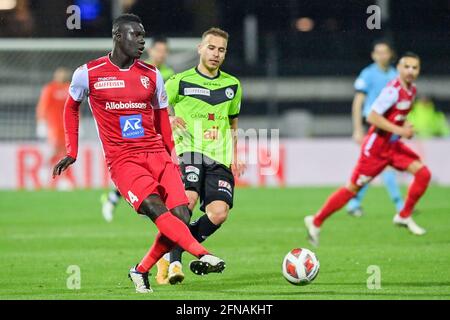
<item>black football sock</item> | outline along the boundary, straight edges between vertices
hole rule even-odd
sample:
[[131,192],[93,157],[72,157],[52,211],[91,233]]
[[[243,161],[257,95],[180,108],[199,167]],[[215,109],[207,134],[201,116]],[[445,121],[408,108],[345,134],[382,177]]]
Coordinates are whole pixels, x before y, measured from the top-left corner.
[[194,238],[201,243],[220,228],[220,225],[216,225],[213,223],[211,221],[206,214],[202,215],[199,219],[192,223],[189,227]]
[[[205,214],[194,222],[192,222],[189,226],[191,233],[197,241],[202,242],[204,241],[211,235],[221,227],[216,225],[211,222],[206,214]],[[173,249],[170,253],[170,262],[181,261],[181,258],[183,251],[179,246]]]

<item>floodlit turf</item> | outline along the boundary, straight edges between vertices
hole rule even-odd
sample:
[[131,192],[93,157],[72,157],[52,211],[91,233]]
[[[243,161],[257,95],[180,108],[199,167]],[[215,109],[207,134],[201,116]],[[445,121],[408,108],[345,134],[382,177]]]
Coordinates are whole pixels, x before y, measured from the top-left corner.
[[[206,242],[206,246],[228,262],[224,273],[199,277],[189,272],[188,263],[193,257],[185,253],[184,260],[186,279],[182,285],[170,286],[157,286],[152,275],[153,295],[137,295],[127,276],[128,269],[146,253],[155,235],[156,227],[147,220],[136,215],[124,200],[119,204],[115,220],[110,224],[103,221],[100,212],[100,190],[68,192],[0,192],[0,299],[407,299],[450,299],[450,188],[431,187],[419,205],[415,220],[429,231],[424,237],[413,236],[405,230],[392,225],[393,208],[384,189],[374,187],[369,190],[365,203],[366,215],[361,218],[354,218],[341,211],[326,222],[323,229],[320,248],[314,249],[321,263],[321,270],[313,284],[303,287],[296,287],[285,281],[281,274],[281,262],[286,252],[295,247],[313,248],[306,241],[303,217],[315,211],[333,189],[326,188],[270,189],[238,189],[236,193],[235,208],[226,224]],[[69,275],[66,271],[69,265],[78,265],[81,271],[81,290],[69,290],[66,285]],[[368,268],[373,264],[381,269],[381,290],[371,290],[367,288]]]

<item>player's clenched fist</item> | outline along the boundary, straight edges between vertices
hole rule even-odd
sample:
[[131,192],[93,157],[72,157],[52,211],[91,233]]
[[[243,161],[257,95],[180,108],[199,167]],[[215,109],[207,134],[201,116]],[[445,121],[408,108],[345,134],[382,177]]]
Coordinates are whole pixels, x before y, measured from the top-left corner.
[[174,116],[172,116],[170,117],[170,121],[172,129],[173,130],[179,129],[183,130],[186,130],[186,123],[182,118]]
[[69,156],[66,156],[58,162],[55,166],[53,170],[53,178],[55,178],[55,176],[59,175],[64,171],[72,164],[77,160]]
[[244,174],[244,173],[246,169],[246,164],[242,161],[239,159],[234,159],[231,165],[232,174],[238,177],[239,177]]
[[414,135],[414,130],[412,125],[410,124],[405,124],[402,128],[402,130],[400,134],[403,137],[407,139],[411,139]]

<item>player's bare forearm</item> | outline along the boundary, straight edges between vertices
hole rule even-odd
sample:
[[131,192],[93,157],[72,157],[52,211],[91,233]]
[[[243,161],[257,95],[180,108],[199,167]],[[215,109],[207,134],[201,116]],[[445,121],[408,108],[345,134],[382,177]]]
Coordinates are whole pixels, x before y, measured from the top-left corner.
[[354,97],[352,105],[352,116],[353,128],[354,132],[362,131],[362,107],[366,96],[365,94],[361,92],[357,92]]
[[403,134],[402,130],[403,128],[394,124],[381,115],[374,111],[373,112],[372,110],[367,119],[368,122],[378,128],[385,131],[400,135],[404,135]]
[[244,172],[246,168],[246,167],[245,163],[240,160],[238,156],[238,118],[233,118],[235,119],[230,120],[231,130],[233,141],[233,156],[231,168],[234,175],[238,177],[240,177]]
[[233,142],[233,160],[234,162],[237,158],[237,154],[238,136],[237,132],[238,128],[238,118],[235,118],[231,120],[230,121],[231,130]]
[[168,105],[167,110],[168,108],[169,117],[174,117],[175,115],[174,107],[170,105]]

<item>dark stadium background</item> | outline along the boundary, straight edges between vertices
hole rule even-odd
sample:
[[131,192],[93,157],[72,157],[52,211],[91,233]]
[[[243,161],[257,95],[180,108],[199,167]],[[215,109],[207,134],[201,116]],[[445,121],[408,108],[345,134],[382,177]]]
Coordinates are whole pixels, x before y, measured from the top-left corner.
[[[238,76],[263,76],[267,75],[269,57],[277,57],[276,74],[281,77],[304,76],[348,75],[353,77],[363,67],[370,62],[368,53],[374,40],[382,37],[391,40],[398,53],[413,49],[423,57],[423,70],[428,76],[450,74],[450,64],[448,60],[450,53],[449,28],[450,24],[450,1],[446,0],[404,0],[386,1],[390,17],[382,23],[382,30],[370,30],[366,28],[366,8],[377,1],[356,0],[340,1],[325,0],[319,1],[285,0],[242,1],[238,0],[154,0],[150,1],[130,1],[125,11],[136,13],[142,17],[149,36],[163,34],[169,37],[197,37],[211,25],[221,26],[231,34],[230,47],[224,69]],[[112,0],[66,0],[56,1],[34,0],[29,2],[29,19],[24,23],[10,23],[15,20],[11,13],[0,12],[0,37],[109,37],[112,18]],[[243,21],[247,15],[254,15],[258,18],[259,47],[256,64],[245,63],[243,45]],[[298,103],[277,103],[277,111],[295,108],[306,109],[314,113],[349,113],[350,101],[330,101],[314,104],[302,101]],[[76,4],[89,9],[92,14],[83,23],[83,29],[75,32],[64,27],[66,16],[60,14],[71,4]],[[298,17],[311,17],[314,21],[314,28],[309,32],[300,32],[294,27]],[[268,112],[267,106],[251,103],[249,107],[242,110],[244,114],[263,114]],[[450,98],[437,98],[437,107],[450,113]]]

